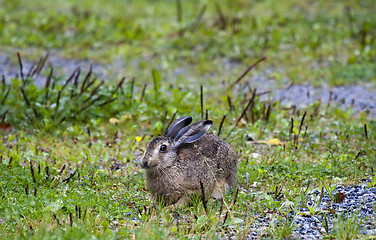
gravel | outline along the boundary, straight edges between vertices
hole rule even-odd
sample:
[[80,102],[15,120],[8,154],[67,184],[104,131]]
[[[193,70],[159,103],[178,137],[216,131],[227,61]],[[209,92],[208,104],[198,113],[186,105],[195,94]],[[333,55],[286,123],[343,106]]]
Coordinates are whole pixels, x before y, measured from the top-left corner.
[[[317,204],[320,199],[321,191],[317,189],[307,194],[306,205],[312,207],[316,205],[315,214],[311,214],[308,208],[300,207],[299,212],[289,213],[288,218],[293,221],[293,225],[292,238],[297,239],[322,239],[326,236],[331,234],[337,231],[339,224],[343,224],[344,231],[348,233],[353,232],[363,235],[376,236],[376,188],[373,187],[369,188],[363,185],[347,186],[338,185],[330,194],[324,193],[319,204]],[[276,225],[276,221],[271,220],[267,217],[258,216],[250,229],[257,229],[248,235],[248,239],[259,239],[261,233],[266,226]],[[344,196],[343,200],[337,196]]]

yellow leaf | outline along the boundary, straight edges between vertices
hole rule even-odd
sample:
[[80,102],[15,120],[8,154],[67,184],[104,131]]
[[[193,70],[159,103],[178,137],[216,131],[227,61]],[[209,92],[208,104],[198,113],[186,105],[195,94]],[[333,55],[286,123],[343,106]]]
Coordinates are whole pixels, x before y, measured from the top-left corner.
[[268,140],[268,144],[273,145],[282,145],[282,142],[277,138],[273,138]]
[[127,120],[132,118],[132,116],[128,113],[126,113],[126,114],[120,117],[120,122],[125,122]]
[[120,122],[120,120],[116,118],[110,118],[109,121],[111,124],[116,124]]

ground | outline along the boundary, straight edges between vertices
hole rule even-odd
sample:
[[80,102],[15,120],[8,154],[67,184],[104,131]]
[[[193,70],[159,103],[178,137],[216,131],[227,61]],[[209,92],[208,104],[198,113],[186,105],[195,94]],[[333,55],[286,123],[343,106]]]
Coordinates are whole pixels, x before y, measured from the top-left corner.
[[[338,239],[371,238],[376,235],[376,179],[374,175],[376,127],[375,6],[372,1],[299,1],[279,2],[264,0],[256,3],[238,0],[214,3],[210,1],[79,1],[0,1],[0,46],[0,75],[4,76],[0,88],[0,198],[0,235],[4,238],[102,238],[272,238],[334,238]],[[188,207],[174,208],[154,208],[150,194],[145,186],[144,173],[137,164],[147,143],[153,137],[163,133],[172,120],[189,114],[197,121],[207,117],[213,120],[212,132],[221,136],[233,147],[239,157],[237,190],[226,195],[223,202],[207,201],[199,197]]]

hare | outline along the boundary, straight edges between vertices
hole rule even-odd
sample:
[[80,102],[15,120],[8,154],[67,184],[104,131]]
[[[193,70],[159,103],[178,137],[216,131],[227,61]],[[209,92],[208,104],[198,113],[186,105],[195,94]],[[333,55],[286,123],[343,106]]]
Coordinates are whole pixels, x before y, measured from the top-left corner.
[[192,119],[190,116],[180,118],[173,122],[167,131],[164,136],[160,136],[151,140],[147,145],[146,150],[140,162],[141,166],[146,170],[146,182],[147,186],[151,192],[155,201],[168,205],[173,204],[184,206],[189,204],[191,196],[195,194],[200,194],[204,190],[205,196],[210,196],[215,199],[219,199],[223,197],[223,192],[229,190],[234,187],[237,181],[237,159],[236,155],[228,143],[215,135],[207,133],[213,122],[208,120],[197,122],[191,125]]

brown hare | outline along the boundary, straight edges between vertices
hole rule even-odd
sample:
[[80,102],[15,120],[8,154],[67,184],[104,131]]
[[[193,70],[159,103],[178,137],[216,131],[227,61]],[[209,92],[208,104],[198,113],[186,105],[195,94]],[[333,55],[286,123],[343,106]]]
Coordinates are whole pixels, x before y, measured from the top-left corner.
[[228,143],[215,135],[207,133],[213,122],[208,120],[197,122],[191,125],[192,118],[188,116],[177,119],[169,128],[164,136],[160,136],[150,141],[147,145],[146,150],[140,162],[141,166],[146,170],[146,183],[156,202],[161,202],[166,205],[175,204],[184,206],[189,204],[190,197],[195,194],[200,194],[202,190],[201,182],[204,188],[205,195],[213,198],[218,199],[223,197],[223,192],[229,190],[236,185],[237,177],[237,159],[236,155]]

